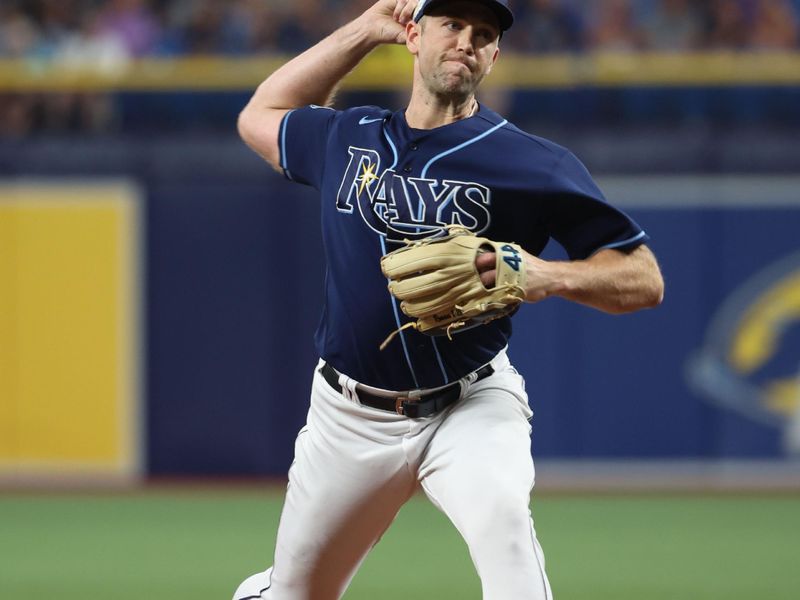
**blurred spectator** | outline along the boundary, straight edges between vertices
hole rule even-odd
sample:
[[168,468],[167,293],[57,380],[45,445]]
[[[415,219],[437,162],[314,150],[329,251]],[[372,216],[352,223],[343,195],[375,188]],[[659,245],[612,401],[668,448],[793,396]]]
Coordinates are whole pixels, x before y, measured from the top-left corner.
[[60,45],[80,27],[80,12],[74,0],[39,0],[39,2],[31,3],[37,21],[40,34],[40,43],[37,48],[36,55],[50,57],[57,53]]
[[593,47],[601,50],[624,51],[633,51],[642,47],[643,43],[641,31],[638,26],[629,0],[605,0],[596,4],[590,37]]
[[580,13],[575,6],[563,0],[527,0],[515,5],[515,17],[525,26],[512,28],[508,37],[504,42],[518,51],[543,53],[552,52],[573,52],[582,50],[585,45],[584,27]]
[[[371,6],[375,0],[0,0],[0,58],[18,59],[36,69],[42,60],[55,60],[60,69],[75,68],[109,74],[121,73],[129,61],[145,56],[297,54]],[[594,51],[654,51],[796,49],[800,43],[800,0],[513,0],[511,4],[516,16],[516,25],[502,41],[503,52],[553,53]],[[107,95],[79,93],[23,94],[0,94],[0,135],[21,135],[42,129],[62,131],[111,129],[124,120],[114,112],[124,110]]]
[[[115,38],[132,58],[150,55],[278,53],[297,54],[369,7],[375,0],[0,0],[0,56],[21,57],[51,57],[79,32],[86,36],[87,21],[92,23],[92,39]],[[592,50],[688,50],[700,47],[717,49],[768,48],[792,48],[798,46],[798,0],[513,0],[517,23],[503,42],[504,50],[542,53]]]
[[161,27],[150,8],[147,0],[109,0],[101,5],[99,16],[99,28],[109,34],[116,36],[124,45],[132,56],[140,56],[150,53],[156,47],[160,34]]
[[644,44],[647,49],[660,50],[690,50],[696,48],[701,44],[702,28],[702,15],[699,10],[698,2],[690,0],[659,0],[650,14],[645,18],[642,30]]
[[334,20],[327,18],[330,13],[324,5],[324,0],[296,0],[289,5],[288,10],[278,30],[277,41],[279,48],[290,53],[295,54],[308,48],[333,31]]
[[753,48],[764,49],[788,49],[795,48],[798,43],[798,17],[794,5],[788,0],[758,0],[755,4],[750,36],[750,44]]
[[[361,14],[374,3],[372,0],[338,0],[335,13],[338,13],[338,20],[334,21],[337,27],[345,24],[353,20]],[[514,5],[518,4],[522,0],[517,0]]]
[[743,4],[740,0],[711,0],[708,5],[706,17],[706,29],[704,37],[704,46],[713,49],[732,49],[737,50],[745,48],[748,42],[748,24]]
[[64,68],[71,69],[92,70],[104,74],[111,75],[121,72],[130,60],[130,52],[121,39],[103,26],[100,15],[93,13],[85,13],[80,30],[64,33],[63,41],[55,50],[55,58]]
[[0,56],[5,56],[15,58],[30,56],[34,53],[41,40],[41,33],[36,23],[19,9],[13,6],[0,7]]
[[205,0],[193,3],[193,10],[184,31],[184,52],[192,54],[210,54],[223,52],[226,15],[226,8],[222,3],[212,0]]
[[261,53],[273,51],[277,44],[278,17],[274,3],[268,3],[261,0],[239,0],[231,4],[226,24],[226,46],[231,53],[248,52]]

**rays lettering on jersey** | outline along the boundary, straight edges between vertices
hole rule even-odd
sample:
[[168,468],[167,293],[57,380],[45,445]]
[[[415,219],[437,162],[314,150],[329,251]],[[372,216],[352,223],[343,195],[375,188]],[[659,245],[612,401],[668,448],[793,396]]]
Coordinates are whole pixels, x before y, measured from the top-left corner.
[[365,223],[378,234],[384,235],[390,240],[417,239],[430,235],[448,225],[455,224],[463,225],[477,233],[483,232],[490,225],[490,214],[488,209],[491,199],[490,189],[477,183],[452,180],[440,180],[399,175],[393,168],[380,172],[380,155],[376,150],[352,147],[348,149],[350,159],[337,195],[337,208],[340,212],[352,214],[356,207]]

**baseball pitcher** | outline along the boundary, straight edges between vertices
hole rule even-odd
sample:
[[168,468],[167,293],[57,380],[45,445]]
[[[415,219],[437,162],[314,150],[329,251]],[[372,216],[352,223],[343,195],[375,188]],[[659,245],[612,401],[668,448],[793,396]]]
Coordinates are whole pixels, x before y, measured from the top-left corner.
[[[521,305],[556,296],[611,313],[625,313],[658,305],[663,296],[663,282],[645,232],[629,217],[609,204],[582,163],[564,147],[522,131],[480,102],[475,93],[499,59],[502,35],[513,25],[513,16],[505,0],[379,0],[360,16],[279,69],[260,85],[238,120],[244,142],[293,182],[313,186],[320,194],[326,269],[324,312],[314,339],[321,359],[314,373],[308,418],[297,439],[272,567],[243,581],[233,599],[330,600],[341,598],[363,559],[391,523],[400,508],[419,488],[451,521],[467,543],[486,600],[550,600],[552,595],[529,507],[535,471],[530,450],[531,412],[523,381],[506,356],[514,313]],[[403,44],[414,58],[412,91],[408,106],[396,112],[373,106],[336,110],[329,107],[338,84],[367,54],[381,44]],[[537,257],[551,237],[567,251],[569,261],[546,261]]]

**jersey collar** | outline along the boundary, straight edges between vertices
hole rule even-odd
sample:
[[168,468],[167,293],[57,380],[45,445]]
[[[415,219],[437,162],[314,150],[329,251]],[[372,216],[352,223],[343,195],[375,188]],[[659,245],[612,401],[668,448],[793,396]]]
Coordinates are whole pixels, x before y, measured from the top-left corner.
[[479,104],[479,109],[477,113],[470,117],[431,129],[416,129],[409,126],[405,117],[405,108],[393,113],[389,122],[389,126],[404,139],[411,141],[419,141],[436,137],[452,135],[455,140],[470,137],[492,128],[505,120],[483,104]]

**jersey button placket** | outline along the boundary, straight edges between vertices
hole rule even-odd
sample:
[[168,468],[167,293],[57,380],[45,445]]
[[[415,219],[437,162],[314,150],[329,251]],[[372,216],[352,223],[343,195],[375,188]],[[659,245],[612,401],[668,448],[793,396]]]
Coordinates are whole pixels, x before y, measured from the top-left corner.
[[[407,151],[403,154],[405,154],[409,151],[414,151],[418,150],[419,146],[416,142],[410,142],[407,147]],[[402,169],[403,172],[407,174],[411,173],[413,169],[411,164],[406,164]]]

